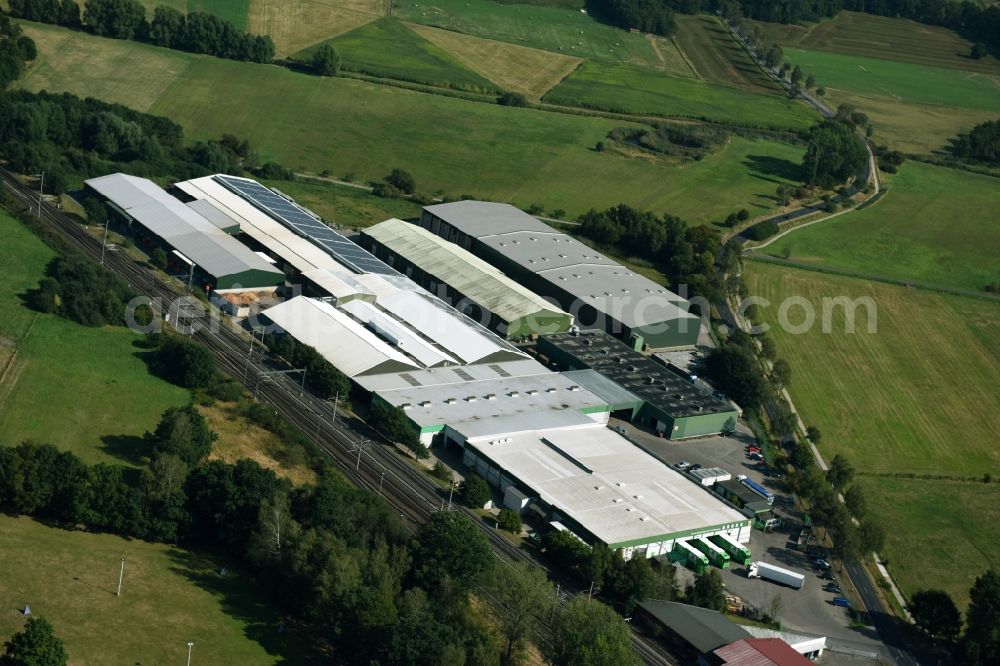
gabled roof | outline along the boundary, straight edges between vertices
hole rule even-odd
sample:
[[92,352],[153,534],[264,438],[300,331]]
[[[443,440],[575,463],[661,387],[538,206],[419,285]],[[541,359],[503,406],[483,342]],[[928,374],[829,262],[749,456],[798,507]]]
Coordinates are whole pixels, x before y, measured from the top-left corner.
[[509,278],[496,268],[471,253],[417,225],[395,219],[391,219],[366,229],[362,233],[453,289],[508,322],[543,312],[565,314],[557,307]]
[[753,637],[747,632],[732,622],[719,612],[685,604],[655,600],[648,600],[638,604],[659,622],[674,632],[701,654],[709,653],[720,647]]
[[510,204],[469,200],[425,206],[423,210],[446,222],[463,233],[476,238],[488,235],[502,234],[519,231],[552,231],[552,229],[534,217]]
[[781,638],[748,638],[726,645],[715,650],[714,654],[722,660],[720,664],[738,666],[808,666],[812,663],[796,651]]

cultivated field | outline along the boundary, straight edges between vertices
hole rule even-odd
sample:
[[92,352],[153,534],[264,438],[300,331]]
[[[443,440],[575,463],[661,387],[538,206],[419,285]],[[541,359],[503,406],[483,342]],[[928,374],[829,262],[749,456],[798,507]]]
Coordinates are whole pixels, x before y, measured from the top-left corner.
[[388,14],[387,0],[250,0],[247,28],[250,33],[270,35],[276,46],[278,56],[286,56],[354,29]]
[[852,55],[991,74],[1000,74],[1000,61],[991,56],[978,60],[968,57],[972,44],[947,28],[926,25],[911,20],[877,16],[869,14],[842,11],[836,17],[805,27],[757,22],[759,26],[774,40],[782,45]]
[[692,63],[697,74],[703,79],[718,83],[726,83],[757,92],[782,94],[780,90],[752,61],[743,49],[732,37],[728,30],[715,16],[697,15],[678,15],[675,18],[678,28],[675,38],[680,48]]
[[[490,0],[435,0],[425,4],[409,0],[394,7],[394,15],[407,21],[434,26],[470,35],[542,49],[582,58],[611,62],[625,62],[655,67],[664,66],[673,59],[661,59],[649,40],[640,34],[634,34],[597,22],[578,9],[557,7],[498,3]],[[667,49],[670,43],[657,42],[660,49]]]
[[887,535],[886,555],[890,572],[907,595],[921,589],[934,588],[948,591],[964,611],[968,601],[968,591],[976,577],[990,568],[1000,566],[1000,558],[996,555],[1000,542],[995,532],[984,527],[1000,523],[1000,485],[993,483],[941,481],[868,477],[861,480],[873,514],[883,516]]
[[[773,305],[763,310],[780,353],[794,366],[790,392],[806,424],[817,424],[824,433],[822,451],[827,456],[840,452],[872,472],[906,472],[980,476],[990,470],[1000,477],[1000,451],[994,445],[994,433],[1000,429],[1000,415],[988,407],[1000,398],[996,380],[1000,372],[1000,305],[983,300],[953,296],[850,278],[747,262],[749,294],[767,297]],[[867,333],[865,308],[858,308],[855,334],[844,334],[844,308],[835,309],[831,334],[819,330],[822,297],[871,297],[877,306],[877,333]],[[792,295],[807,298],[817,309],[817,325],[807,333],[795,335],[775,326],[778,307],[782,300]],[[802,321],[802,308],[794,307],[788,316],[794,324]]]
[[[778,306],[787,296],[804,296],[821,313],[820,298],[870,296],[877,305],[877,334],[867,334],[865,311],[859,308],[855,334],[843,334],[843,308],[837,308],[832,334],[822,333],[818,324],[805,334],[794,335],[772,327],[779,355],[789,360],[793,370],[789,391],[806,424],[818,426],[824,434],[820,452],[829,460],[836,453],[845,454],[855,466],[873,474],[913,473],[978,478],[988,472],[1000,477],[1000,452],[993,444],[1000,420],[993,407],[1000,399],[996,382],[1000,367],[1000,305],[976,299],[962,298],[855,279],[747,262],[746,273],[750,294],[767,297],[773,305],[764,309],[765,321],[775,327]],[[995,523],[1000,496],[1000,486],[954,481],[907,481],[881,477],[864,479],[873,511],[887,525],[889,565],[908,595],[932,582],[963,598],[971,582],[991,562],[995,565],[1000,538],[982,526]],[[802,307],[794,307],[788,317],[795,324],[802,321]]]
[[582,61],[578,58],[532,48],[472,36],[419,24],[412,23],[407,26],[436,46],[446,51],[465,66],[485,77],[504,90],[519,92],[536,101],[572,72]]
[[1000,210],[1000,179],[911,161],[906,163],[897,176],[888,176],[888,191],[876,205],[800,230],[760,251],[780,258],[789,250],[791,260],[856,271],[971,290],[980,290],[987,284],[1000,281],[1000,263],[997,259],[997,250],[1000,246],[1000,229],[995,223],[995,213]]
[[[456,58],[407,27],[396,19],[383,18],[358,28],[336,38],[330,42],[341,54],[344,69],[377,76],[480,92],[497,92],[497,85],[465,66]],[[301,58],[308,59],[311,49],[300,54]]]
[[114,40],[113,45],[103,45],[103,40],[54,26],[25,22],[21,22],[24,32],[36,42],[39,57],[19,84],[33,90],[60,91],[70,81],[86,82],[77,88],[80,95],[124,103],[133,108],[142,111],[148,110],[159,97],[164,86],[178,77],[191,63],[193,55],[167,49],[156,49],[132,41]]
[[[164,409],[188,403],[190,393],[150,375],[134,344],[141,337],[120,327],[86,328],[53,315],[37,314],[24,307],[20,296],[37,285],[53,252],[18,222],[0,214],[0,261],[8,284],[0,301],[0,336],[7,350],[17,350],[0,384],[0,443],[12,445],[27,439],[49,442],[78,456],[87,462],[135,462],[142,453],[141,434],[155,427]],[[12,358],[7,354],[0,357],[6,363]]]
[[672,77],[644,68],[626,65],[612,65],[594,62],[585,62],[570,76],[546,95],[545,101],[557,104],[595,108],[629,113],[711,119],[767,127],[803,129],[818,121],[818,116],[806,106],[783,97],[751,92],[700,80]]
[[[801,146],[734,138],[728,146],[705,159],[676,167],[596,152],[593,147],[614,128],[630,125],[624,121],[497,106],[343,79],[324,79],[283,69],[180,53],[190,64],[179,77],[153,76],[142,82],[142,94],[159,98],[150,110],[180,122],[192,139],[216,138],[226,132],[248,137],[260,150],[263,158],[276,160],[295,170],[316,173],[327,169],[338,176],[352,171],[358,180],[379,180],[395,166],[412,171],[422,192],[464,194],[527,205],[538,202],[550,210],[560,208],[571,214],[624,202],[646,209],[672,212],[693,221],[712,221],[742,206],[758,213],[774,207],[773,190],[801,159]],[[102,94],[100,82],[120,66],[123,45],[133,48],[131,43],[71,33],[80,43],[81,60],[72,67],[73,76],[45,79],[44,88],[86,95]],[[119,88],[103,98],[128,104],[135,93]],[[141,45],[143,57],[158,58],[164,50]],[[20,83],[29,90],[41,88],[31,73]]]
[[[19,609],[30,603],[32,613],[52,621],[56,633],[64,642],[71,664],[184,664],[190,640],[194,643],[191,663],[264,665],[284,663],[323,663],[318,655],[308,653],[309,642],[292,629],[279,634],[280,617],[269,611],[250,581],[233,571],[222,577],[218,571],[224,565],[179,548],[108,535],[68,531],[42,525],[27,518],[0,517],[0,609],[0,636],[4,639],[22,628],[25,620]],[[127,557],[121,597],[115,597],[121,556]]]
[[970,72],[961,73],[949,68],[922,65],[820,51],[787,48],[784,53],[787,59],[815,76],[820,85],[862,95],[876,95],[911,102],[1000,112],[1000,74],[994,75]]

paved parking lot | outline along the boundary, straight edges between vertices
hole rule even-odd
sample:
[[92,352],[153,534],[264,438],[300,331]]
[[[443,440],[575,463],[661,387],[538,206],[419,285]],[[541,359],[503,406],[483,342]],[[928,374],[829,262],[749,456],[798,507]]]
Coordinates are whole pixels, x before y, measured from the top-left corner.
[[[774,597],[781,598],[782,610],[777,614],[786,630],[828,636],[830,644],[838,644],[859,649],[879,649],[874,630],[850,628],[847,610],[829,603],[836,594],[823,591],[823,585],[830,581],[822,580],[806,554],[790,547],[801,526],[801,516],[793,507],[782,504],[778,498],[788,496],[782,480],[765,477],[745,455],[745,447],[755,441],[752,433],[741,425],[734,437],[717,436],[677,442],[663,439],[628,423],[613,420],[612,425],[623,425],[634,442],[669,465],[684,461],[708,467],[721,467],[735,476],[742,473],[766,487],[776,495],[776,512],[786,523],[773,533],[752,532],[750,547],[754,559],[772,563],[805,575],[805,584],[799,591],[761,579],[748,579],[743,565],[720,571],[728,590],[744,599],[748,603],[766,611]],[[685,571],[678,573],[683,581],[692,574]]]

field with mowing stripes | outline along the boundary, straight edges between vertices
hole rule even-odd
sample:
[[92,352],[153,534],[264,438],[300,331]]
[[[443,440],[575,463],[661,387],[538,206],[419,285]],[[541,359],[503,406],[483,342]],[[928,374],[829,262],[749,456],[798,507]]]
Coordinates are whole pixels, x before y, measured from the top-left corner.
[[664,64],[646,37],[597,22],[577,9],[515,4],[501,4],[492,0],[433,0],[427,3],[404,0],[394,10],[394,15],[406,21],[428,25],[467,34],[556,52],[571,56],[608,62],[626,62],[656,67]]
[[[4,562],[0,574],[0,635],[6,637],[22,629],[25,618],[18,610],[30,603],[33,614],[48,618],[67,649],[70,664],[184,664],[187,657],[187,641],[193,641],[192,663],[258,666],[286,663],[304,664],[329,663],[309,650],[309,640],[293,629],[279,634],[279,618],[269,611],[254,584],[234,570],[222,577],[218,572],[223,564],[176,547],[107,535],[56,529],[25,518],[0,517],[0,561]],[[115,596],[121,558],[127,558],[121,598]]]
[[699,15],[679,15],[675,17],[678,29],[674,39],[693,65],[698,75],[705,80],[718,83],[725,83],[753,91],[783,95],[782,91],[757,67],[723,24],[715,16]]
[[947,28],[926,25],[911,20],[877,16],[868,14],[843,11],[833,18],[805,27],[756,22],[773,40],[782,45],[866,57],[992,74],[1000,74],[1000,61],[991,56],[978,60],[968,57],[972,44]]
[[[788,389],[806,424],[818,426],[824,435],[820,450],[828,461],[836,453],[844,454],[858,468],[872,475],[909,473],[981,478],[985,472],[1000,477],[1000,451],[994,445],[1000,417],[994,408],[1000,397],[995,377],[1000,376],[1000,304],[747,261],[745,273],[750,294],[771,300],[763,312],[780,355],[792,364],[792,379]],[[973,579],[990,565],[996,566],[1000,537],[982,526],[995,523],[1000,502],[1000,485],[954,481],[908,480],[871,475],[860,481],[868,491],[870,508],[887,525],[889,566],[908,595],[926,586],[929,580],[953,593],[962,604]],[[818,321],[811,331],[796,336],[777,327],[778,304],[792,295],[806,298],[820,315],[822,297],[871,297],[877,306],[877,333],[867,334],[865,309],[859,307],[855,334],[844,334],[843,308],[836,308],[831,334],[822,332]],[[797,306],[788,313],[793,325],[802,322],[802,308]]]
[[997,260],[996,248],[1000,247],[1000,230],[990,212],[1000,211],[1000,179],[911,161],[904,164],[899,173],[886,183],[888,191],[877,204],[798,231],[764,248],[761,252],[779,257],[789,250],[791,260],[971,290],[980,290],[987,284],[1000,281],[1000,264]]
[[[480,92],[497,92],[497,87],[494,83],[466,67],[450,54],[422,37],[397,20],[390,18],[382,18],[329,41],[341,55],[344,69],[377,76]],[[299,54],[301,59],[308,60],[313,49],[309,49]]]
[[407,27],[450,54],[465,66],[490,80],[502,89],[521,93],[532,99],[537,100],[572,72],[580,63],[582,59],[537,49],[470,36],[447,30],[411,23]]
[[1000,113],[1000,72],[995,75],[970,72],[957,72],[953,69],[905,63],[859,56],[837,54],[822,51],[785,48],[785,57],[794,64],[800,65],[805,71],[814,74],[820,85],[862,95],[876,95],[911,102],[976,109]]
[[[71,65],[73,76],[44,79],[46,89],[95,96],[127,104],[138,91],[146,98],[157,98],[150,111],[179,121],[191,139],[217,138],[226,132],[248,137],[266,159],[275,159],[292,169],[317,173],[326,169],[337,175],[353,172],[358,180],[379,180],[395,166],[411,170],[421,191],[466,194],[527,205],[538,202],[549,210],[561,208],[571,215],[624,202],[651,210],[668,211],[693,221],[713,221],[742,206],[757,214],[774,207],[773,192],[786,168],[801,162],[802,147],[734,137],[722,150],[700,161],[678,166],[666,166],[595,151],[593,146],[615,128],[630,125],[624,121],[504,107],[343,79],[324,79],[283,69],[173,52],[116,40],[106,40],[79,33],[69,33],[78,43],[79,60]],[[102,82],[121,68],[123,47],[145,49],[139,56],[155,61],[165,53],[188,60],[180,76],[171,77],[157,71],[138,85],[139,91],[116,88],[102,95]],[[19,84],[28,89],[41,88],[31,72]]]
[[251,0],[247,22],[248,30],[253,33],[270,35],[276,46],[277,56],[285,56],[296,53],[312,45],[325,41],[387,15],[387,0]]
[[692,79],[672,77],[644,68],[625,65],[612,65],[594,62],[585,62],[570,76],[546,95],[545,102],[638,114],[702,118],[768,127],[804,129],[818,120],[816,114],[803,105],[783,97],[750,92],[729,86]]

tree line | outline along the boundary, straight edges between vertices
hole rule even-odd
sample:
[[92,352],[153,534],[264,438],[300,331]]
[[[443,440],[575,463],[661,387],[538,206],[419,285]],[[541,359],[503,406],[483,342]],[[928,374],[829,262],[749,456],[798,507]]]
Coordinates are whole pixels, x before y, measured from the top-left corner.
[[678,4],[670,0],[591,0],[586,4],[592,16],[627,30],[634,30],[666,36],[674,35],[677,27],[672,6]]
[[955,157],[965,161],[984,164],[995,167],[1000,166],[1000,120],[993,120],[976,125],[971,131],[965,134],[961,134],[952,141],[951,151]]
[[911,597],[908,608],[912,615],[915,626],[925,635],[944,642],[946,648],[959,663],[975,666],[983,666],[1000,663],[1000,632],[996,631],[1000,624],[1000,573],[990,568],[975,580],[969,592],[970,602],[966,613],[963,633],[963,618],[954,601],[946,591],[935,589],[926,589],[918,591]]
[[55,24],[75,29],[84,27],[98,36],[147,42],[159,46],[242,61],[270,63],[275,56],[275,47],[270,37],[245,33],[237,29],[232,23],[206,12],[192,12],[185,14],[172,7],[160,6],[155,9],[152,21],[147,21],[144,6],[137,0],[86,0],[82,17],[78,5],[72,0],[10,0],[10,14],[17,18]]
[[21,76],[26,62],[33,60],[37,57],[37,50],[34,41],[29,37],[23,34],[19,25],[10,21],[8,17],[0,13],[0,91]]

